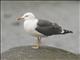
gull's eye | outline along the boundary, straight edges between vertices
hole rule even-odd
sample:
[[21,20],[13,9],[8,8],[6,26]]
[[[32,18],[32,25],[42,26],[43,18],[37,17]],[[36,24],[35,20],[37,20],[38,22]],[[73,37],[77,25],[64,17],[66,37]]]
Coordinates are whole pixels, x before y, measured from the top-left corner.
[[28,15],[24,16],[27,17],[28,17]]

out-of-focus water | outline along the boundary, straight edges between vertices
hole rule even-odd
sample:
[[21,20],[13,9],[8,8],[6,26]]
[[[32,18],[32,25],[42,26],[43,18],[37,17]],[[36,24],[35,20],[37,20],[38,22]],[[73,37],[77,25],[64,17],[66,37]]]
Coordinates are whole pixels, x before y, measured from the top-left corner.
[[48,20],[52,22],[55,22],[62,26],[62,27],[66,29],[71,30],[75,33],[72,34],[62,35],[51,36],[47,38],[42,39],[42,45],[50,46],[59,48],[70,51],[74,53],[78,53],[79,51],[79,9],[78,2],[76,1],[70,1],[72,2],[68,1],[2,1],[1,4],[1,21],[2,29],[1,34],[2,32],[1,36],[2,34],[1,47],[1,51],[3,52],[9,49],[10,48],[11,48],[19,46],[23,46],[32,45],[35,40],[36,39],[28,35],[27,34],[24,30],[23,27],[23,23],[21,20],[20,23],[17,23],[16,21],[16,17],[22,16],[23,14],[27,12],[31,12],[35,14],[36,17],[40,19],[44,19]]

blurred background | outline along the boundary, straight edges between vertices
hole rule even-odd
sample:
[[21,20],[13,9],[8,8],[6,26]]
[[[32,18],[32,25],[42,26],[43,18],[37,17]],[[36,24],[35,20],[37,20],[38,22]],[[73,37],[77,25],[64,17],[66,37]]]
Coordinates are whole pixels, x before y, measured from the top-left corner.
[[28,34],[24,31],[23,26],[23,22],[21,21],[17,22],[16,19],[17,17],[21,16],[25,13],[27,12],[31,12],[35,14],[35,16],[39,19],[43,19],[48,20],[54,23],[55,22],[59,24],[61,26],[66,29],[71,30],[75,33],[71,34],[61,35],[54,35],[47,38],[43,38],[42,41],[42,45],[45,46],[49,46],[58,48],[62,49],[78,54],[79,52],[79,2],[77,1],[1,1],[1,37],[2,35],[1,44],[1,52],[7,51],[9,49],[14,47],[23,46],[34,45],[32,44],[36,41],[34,37],[27,35]]

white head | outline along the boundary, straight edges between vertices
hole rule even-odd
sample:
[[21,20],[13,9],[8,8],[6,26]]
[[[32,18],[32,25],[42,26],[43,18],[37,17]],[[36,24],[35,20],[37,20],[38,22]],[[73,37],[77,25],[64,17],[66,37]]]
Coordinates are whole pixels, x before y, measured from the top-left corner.
[[20,19],[27,20],[34,19],[35,17],[33,13],[29,12],[27,13],[26,13],[21,17],[20,17],[16,20],[22,20]]

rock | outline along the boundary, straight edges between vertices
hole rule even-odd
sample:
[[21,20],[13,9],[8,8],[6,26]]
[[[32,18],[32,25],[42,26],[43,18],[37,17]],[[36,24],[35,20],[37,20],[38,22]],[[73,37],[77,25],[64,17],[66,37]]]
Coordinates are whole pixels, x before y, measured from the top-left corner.
[[12,48],[7,51],[3,53],[2,54],[1,60],[77,60],[78,59],[78,55],[72,53],[61,49],[50,47],[46,47],[44,46],[43,48],[43,46],[38,49],[34,49],[30,46],[20,46],[22,47],[18,47]]

